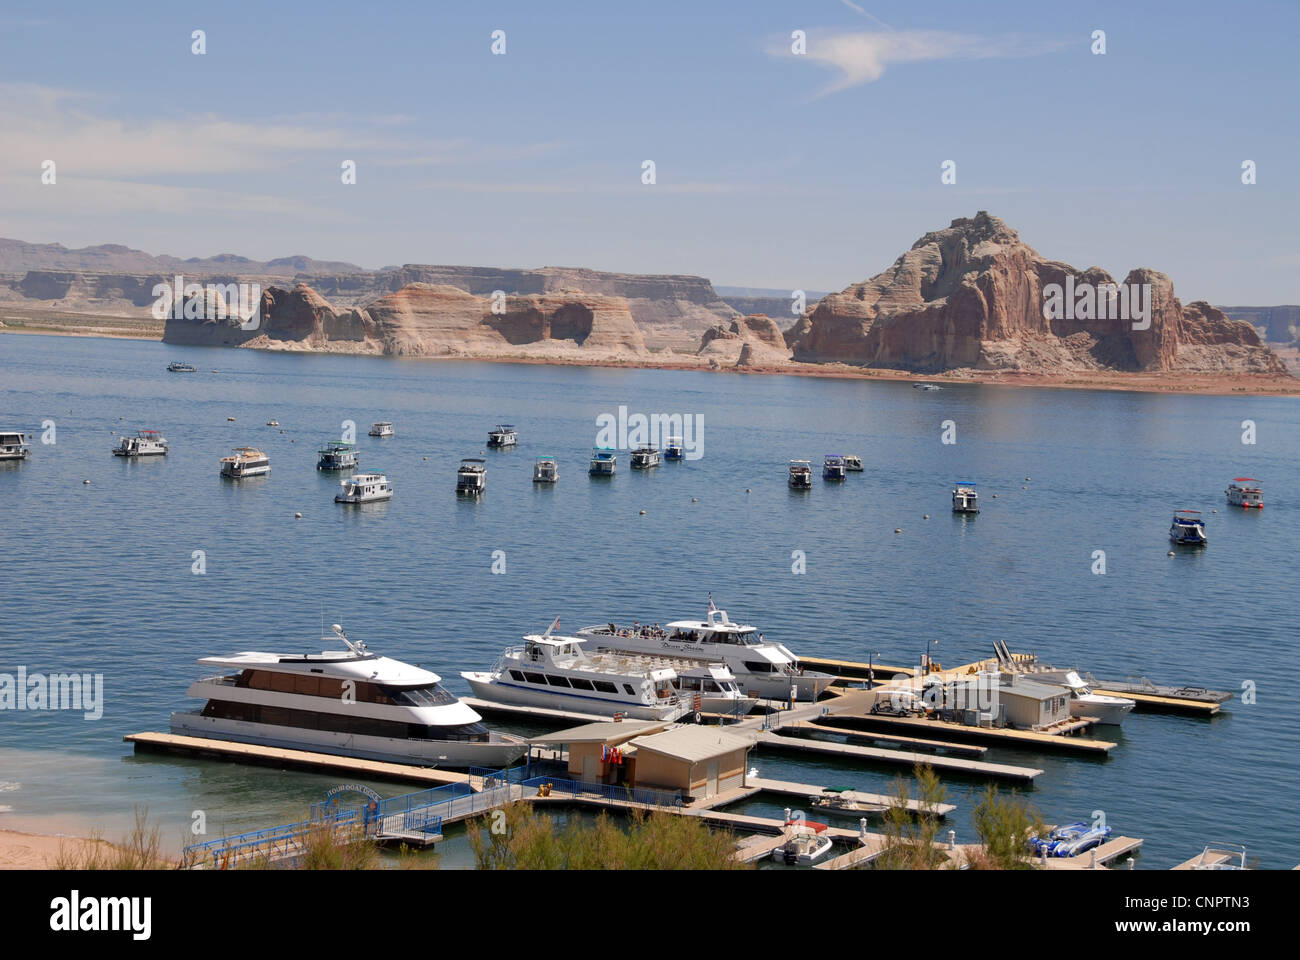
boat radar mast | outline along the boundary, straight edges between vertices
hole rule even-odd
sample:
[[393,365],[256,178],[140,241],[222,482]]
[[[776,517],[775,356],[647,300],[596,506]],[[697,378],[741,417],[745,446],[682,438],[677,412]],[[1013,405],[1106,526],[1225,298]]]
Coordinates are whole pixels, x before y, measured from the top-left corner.
[[352,641],[347,638],[341,625],[336,623],[331,628],[334,633],[348,648],[353,654],[359,656],[367,656],[367,648],[364,640]]

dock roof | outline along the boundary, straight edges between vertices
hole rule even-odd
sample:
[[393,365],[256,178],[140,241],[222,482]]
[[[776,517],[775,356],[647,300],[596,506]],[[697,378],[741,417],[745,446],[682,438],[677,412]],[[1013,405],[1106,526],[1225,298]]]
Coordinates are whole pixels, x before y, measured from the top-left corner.
[[529,743],[539,744],[601,742],[610,743],[624,742],[640,735],[662,731],[669,723],[665,721],[632,720],[595,722],[555,732],[550,734],[529,738]]
[[727,732],[716,726],[679,726],[657,733],[640,736],[631,741],[630,745],[642,750],[696,763],[739,750],[747,750],[753,746],[754,740]]

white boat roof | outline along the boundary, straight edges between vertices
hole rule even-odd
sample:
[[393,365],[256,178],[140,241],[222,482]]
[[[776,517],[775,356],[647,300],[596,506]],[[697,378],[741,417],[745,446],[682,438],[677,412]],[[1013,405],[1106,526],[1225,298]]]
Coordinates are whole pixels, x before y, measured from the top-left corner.
[[241,669],[263,669],[281,673],[310,674],[320,672],[331,677],[399,686],[423,686],[440,682],[440,675],[391,658],[371,654],[359,656],[347,650],[331,650],[313,654],[282,654],[246,651],[231,655],[200,658],[197,662],[206,666],[229,667]]
[[705,621],[682,620],[668,623],[665,627],[669,629],[673,628],[699,630],[709,632],[753,632],[757,629],[750,625],[734,623],[729,621],[712,623]]

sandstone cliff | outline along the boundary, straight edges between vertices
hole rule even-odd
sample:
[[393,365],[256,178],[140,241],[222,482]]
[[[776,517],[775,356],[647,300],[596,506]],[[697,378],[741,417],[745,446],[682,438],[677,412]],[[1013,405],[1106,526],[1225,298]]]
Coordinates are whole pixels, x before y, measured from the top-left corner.
[[1068,290],[1105,289],[1114,279],[1097,267],[1082,270],[1041,257],[1001,220],[982,211],[973,218],[954,220],[948,228],[926,234],[882,273],[821,300],[803,325],[792,328],[794,358],[810,362],[836,361],[930,373],[957,368],[1054,373],[1084,370],[1239,372],[1282,373],[1285,368],[1250,325],[1229,320],[1222,312],[1200,302],[1182,306],[1167,275],[1144,268],[1131,271],[1123,282],[1129,290],[1146,285],[1150,293],[1150,325],[1138,330],[1128,315],[1119,316],[1112,299],[1109,311],[1071,299],[1067,315],[1045,316],[1052,284]]
[[775,321],[762,314],[741,317],[727,325],[716,325],[705,332],[697,352],[698,356],[731,365],[765,365],[789,362],[793,354],[786,344],[785,337]]

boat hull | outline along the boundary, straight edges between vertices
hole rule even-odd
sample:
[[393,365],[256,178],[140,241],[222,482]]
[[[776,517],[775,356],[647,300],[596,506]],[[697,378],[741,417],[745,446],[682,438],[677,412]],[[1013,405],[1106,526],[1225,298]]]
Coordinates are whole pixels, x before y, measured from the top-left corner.
[[1093,718],[1100,724],[1121,725],[1123,720],[1136,706],[1135,701],[1120,698],[1102,697],[1095,696],[1091,698],[1085,696],[1072,698],[1070,702],[1070,713],[1073,718]]

